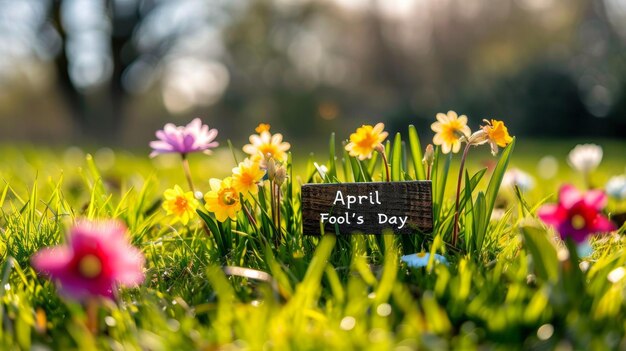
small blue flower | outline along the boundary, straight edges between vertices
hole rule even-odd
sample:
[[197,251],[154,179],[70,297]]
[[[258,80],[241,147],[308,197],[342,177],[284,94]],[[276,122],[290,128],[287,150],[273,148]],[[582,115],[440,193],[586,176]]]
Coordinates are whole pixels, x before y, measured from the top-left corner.
[[577,245],[577,253],[580,258],[584,258],[588,257],[592,255],[594,251],[593,248],[590,243],[588,237],[585,241]]
[[[424,252],[417,253],[408,255],[403,255],[400,260],[404,261],[410,267],[415,268],[426,267],[430,258],[430,253]],[[435,263],[442,263],[446,265],[448,264],[447,259],[443,256],[436,253],[434,259]]]

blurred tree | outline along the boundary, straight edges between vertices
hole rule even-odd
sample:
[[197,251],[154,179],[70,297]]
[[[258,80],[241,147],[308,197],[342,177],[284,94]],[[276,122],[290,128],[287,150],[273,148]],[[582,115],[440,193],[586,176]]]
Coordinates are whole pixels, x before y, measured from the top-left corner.
[[220,41],[216,40],[222,27],[229,20],[225,10],[233,7],[236,1],[227,4],[188,0],[174,1],[135,0],[55,0],[51,9],[52,21],[64,45],[55,60],[58,76],[58,83],[80,131],[87,136],[109,141],[118,136],[126,117],[125,107],[132,94],[147,92],[159,79],[166,109],[173,113],[183,113],[197,105],[214,103],[227,86],[228,72],[216,60],[222,53]]
[[473,127],[483,118],[507,118],[512,129],[534,135],[617,135],[616,127],[625,125],[623,117],[626,75],[626,0],[573,0],[567,3],[550,0],[504,0],[493,2],[474,0],[427,1],[415,0],[240,0],[218,1],[188,0],[42,0],[0,1],[0,56],[7,59],[0,62],[0,90],[12,68],[26,67],[31,57],[38,57],[44,65],[53,62],[57,75],[57,84],[81,134],[109,141],[128,126],[151,126],[145,134],[137,128],[125,135],[140,144],[150,137],[154,126],[177,115],[187,120],[191,113],[215,119],[209,122],[231,136],[249,134],[239,126],[267,120],[294,137],[304,138],[333,130],[343,135],[358,124],[386,120],[391,131],[412,122],[426,135],[435,113],[452,109],[469,115]]
[[119,1],[96,2],[60,1],[53,1],[52,14],[52,21],[66,47],[56,57],[55,61],[58,83],[76,125],[85,136],[106,140],[117,137],[118,132],[122,125],[124,114],[123,108],[126,96],[122,81],[123,74],[131,63],[137,58],[138,54],[132,41],[134,29],[141,20],[137,4],[131,5],[122,5]]

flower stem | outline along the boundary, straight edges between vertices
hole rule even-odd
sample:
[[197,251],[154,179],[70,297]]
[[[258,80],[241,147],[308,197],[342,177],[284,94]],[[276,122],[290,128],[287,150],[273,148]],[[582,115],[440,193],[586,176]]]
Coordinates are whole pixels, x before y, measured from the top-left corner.
[[282,235],[281,220],[281,216],[280,195],[280,187],[279,185],[275,185],[276,189],[276,202],[277,224],[276,222],[278,233],[278,238],[279,242],[282,241]]
[[[275,228],[277,228],[276,221],[276,207],[275,188],[275,184],[273,180],[270,180],[270,199],[272,214],[272,221],[274,225]],[[278,233],[275,233],[275,237],[274,240],[276,248],[277,248],[279,244]]]
[[383,161],[383,166],[385,167],[386,177],[387,182],[390,182],[391,180],[390,175],[389,164],[385,151],[384,146],[381,144],[380,143],[378,148],[375,149],[381,154]]
[[459,175],[457,185],[456,195],[455,210],[455,215],[453,223],[453,229],[452,246],[456,247],[456,245],[458,238],[459,226],[460,228],[459,217],[460,216],[459,209],[460,195],[461,185],[463,178],[463,172],[466,158],[471,145],[470,143],[467,143],[462,156],[459,171]]
[[587,188],[587,190],[592,190],[593,188],[591,180],[590,172],[585,172],[584,175],[585,184]]
[[432,167],[429,163],[427,166],[426,180],[431,180],[431,167]]
[[191,191],[195,193],[195,189],[193,183],[188,159],[186,154],[181,154],[182,160],[183,169],[188,183],[191,190]]
[[87,329],[94,335],[98,332],[98,314],[99,304],[97,298],[93,297],[87,300],[86,305],[87,303],[86,310],[87,318],[86,323]]
[[256,228],[257,224],[249,208],[247,203],[243,203],[243,206],[242,206],[247,217],[250,223]]

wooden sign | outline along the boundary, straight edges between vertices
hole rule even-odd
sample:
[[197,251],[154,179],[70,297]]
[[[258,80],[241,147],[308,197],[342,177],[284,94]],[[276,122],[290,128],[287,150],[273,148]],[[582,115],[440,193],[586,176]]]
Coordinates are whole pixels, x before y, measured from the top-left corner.
[[399,182],[338,183],[334,184],[306,184],[301,187],[302,203],[303,233],[310,235],[320,235],[320,223],[324,222],[325,233],[348,234],[360,233],[365,234],[382,234],[387,228],[396,234],[414,234],[418,230],[424,232],[431,232],[433,227],[432,208],[432,188],[431,181],[404,181]]

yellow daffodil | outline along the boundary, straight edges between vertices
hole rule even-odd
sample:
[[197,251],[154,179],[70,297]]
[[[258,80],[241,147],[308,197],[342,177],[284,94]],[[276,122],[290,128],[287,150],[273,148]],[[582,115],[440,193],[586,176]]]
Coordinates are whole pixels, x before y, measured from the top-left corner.
[[508,132],[507,128],[502,121],[492,119],[491,121],[483,120],[487,125],[481,127],[481,129],[470,136],[467,143],[474,145],[481,145],[485,143],[489,143],[493,156],[497,155],[498,151],[498,147],[504,147],[511,143],[512,139]]
[[440,145],[443,153],[446,154],[450,152],[456,153],[460,151],[462,138],[467,137],[471,134],[471,130],[467,125],[467,117],[464,115],[458,116],[456,112],[449,110],[447,114],[439,113],[436,115],[437,121],[431,125],[431,129],[436,133],[432,140],[435,145]]
[[269,131],[269,124],[266,130],[260,126],[256,129],[262,131],[258,134],[254,134],[249,137],[250,143],[243,147],[243,151],[252,156],[262,155],[266,158],[272,157],[278,160],[286,160],[287,156],[286,151],[290,150],[290,144],[287,142],[282,142],[283,138],[282,134],[278,133],[272,135]]
[[261,169],[259,162],[255,162],[250,159],[246,158],[243,162],[239,163],[238,167],[233,168],[232,185],[236,190],[245,196],[256,195],[258,192],[258,184],[262,179],[265,174],[265,171]]
[[356,132],[350,135],[350,142],[345,147],[346,151],[348,151],[350,156],[357,157],[361,160],[371,158],[373,152],[378,148],[382,148],[382,143],[388,135],[388,133],[382,130],[384,129],[384,123],[379,123],[374,126],[368,125],[364,125],[356,129]]
[[492,119],[491,121],[483,120],[488,124],[482,127],[488,135],[490,143],[496,144],[496,145],[501,147],[505,147],[512,142],[512,138],[509,134],[507,128],[502,121]]
[[173,223],[179,221],[185,225],[189,222],[189,220],[195,216],[197,207],[199,206],[199,202],[194,197],[193,192],[184,192],[180,186],[175,185],[173,189],[167,189],[164,193],[164,201],[162,206],[166,211],[168,215],[174,215]]
[[262,123],[260,123],[255,129],[255,131],[259,134],[265,131],[269,132],[271,127],[270,124]]
[[217,220],[223,223],[228,218],[236,221],[236,215],[241,209],[241,205],[239,197],[239,192],[232,186],[232,177],[228,177],[222,180],[214,178],[210,179],[210,184],[211,190],[205,194],[205,208],[210,212],[214,213]]

